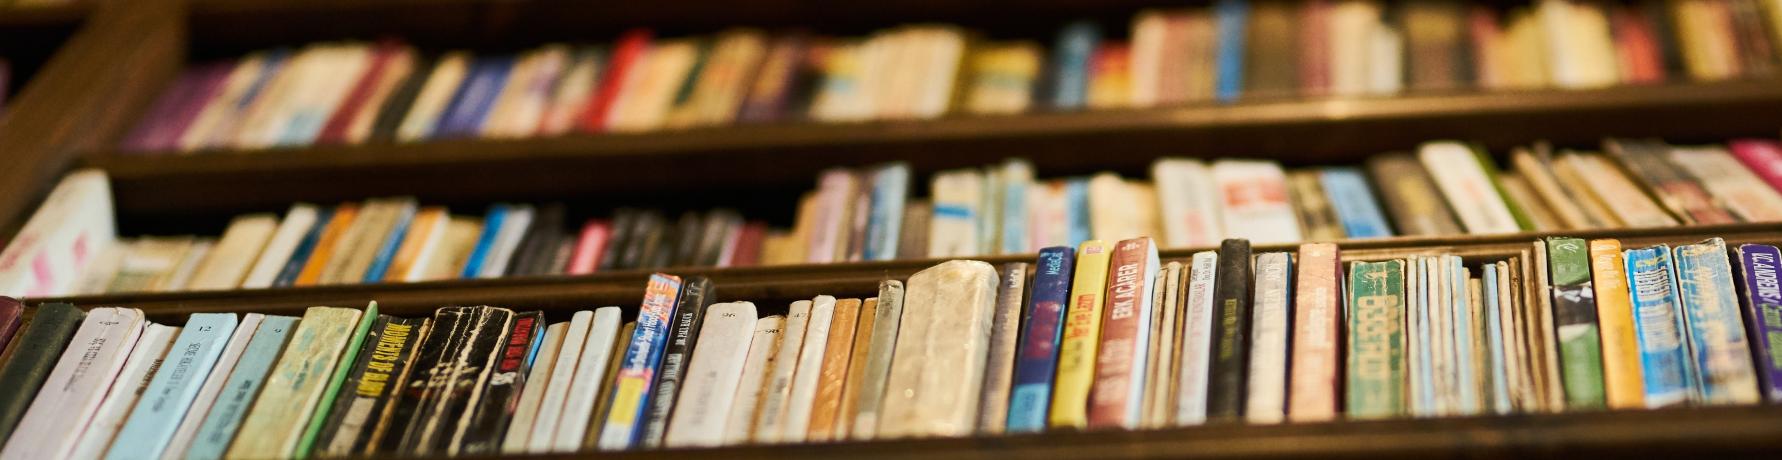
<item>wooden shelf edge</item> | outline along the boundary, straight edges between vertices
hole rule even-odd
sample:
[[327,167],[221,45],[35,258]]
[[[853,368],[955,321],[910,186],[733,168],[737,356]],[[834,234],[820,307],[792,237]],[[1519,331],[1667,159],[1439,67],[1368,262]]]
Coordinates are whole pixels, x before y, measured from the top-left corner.
[[76,1],[63,4],[56,4],[37,6],[11,7],[0,7],[0,30],[25,27],[41,27],[72,26],[84,21],[94,8],[92,1]]

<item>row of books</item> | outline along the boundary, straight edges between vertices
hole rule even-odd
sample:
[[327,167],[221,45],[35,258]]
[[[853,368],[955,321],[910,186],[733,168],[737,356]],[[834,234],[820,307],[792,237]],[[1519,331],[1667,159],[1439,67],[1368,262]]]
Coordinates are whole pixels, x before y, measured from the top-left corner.
[[1128,41],[1105,36],[1088,20],[1063,26],[1050,52],[1032,41],[991,41],[957,27],[941,25],[902,26],[854,38],[736,29],[708,37],[655,37],[645,29],[628,32],[609,46],[549,45],[514,55],[426,54],[399,43],[332,42],[252,54],[238,61],[198,64],[179,76],[121,144],[125,150],[163,152],[475,137],[506,138],[585,132],[626,132],[804,119],[823,122],[935,118],[952,113],[995,114],[1091,108],[1147,107],[1250,97],[1387,94],[1426,89],[1588,88],[1670,81],[1768,77],[1778,63],[1782,32],[1782,2],[1759,0],[1648,1],[1635,5],[1566,0],[1545,0],[1505,10],[1453,1],[1388,3],[1362,0],[1285,2],[1222,0],[1208,7],[1146,11],[1133,18]]
[[195,312],[179,327],[148,322],[140,309],[41,304],[29,325],[18,329],[19,303],[0,304],[0,339],[10,357],[0,368],[0,383],[13,390],[0,396],[0,458],[280,458],[569,452],[1035,433],[1051,430],[1151,429],[1219,422],[1273,423],[1756,404],[1782,400],[1782,346],[1776,246],[1746,243],[1733,252],[1717,237],[1695,244],[1623,249],[1618,241],[1554,237],[1531,244],[1532,256],[1487,259],[1409,250],[1399,255],[1349,260],[1326,242],[1252,255],[1248,240],[1225,240],[1218,249],[1164,264],[1149,237],[1044,249],[1033,263],[943,262],[902,280],[881,281],[875,298],[820,296],[765,313],[751,301],[722,301],[709,278],[653,274],[635,315],[613,306],[575,312],[567,318],[486,306],[441,308],[429,319],[379,315],[375,302],[364,309],[312,307],[302,316]]
[[[561,205],[494,205],[483,218],[455,216],[443,207],[419,207],[413,198],[384,198],[326,208],[299,203],[283,216],[253,214],[236,217],[220,237],[142,237],[117,240],[109,219],[76,219],[85,213],[110,212],[108,192],[58,193],[85,196],[83,213],[63,212],[46,203],[31,222],[43,221],[0,256],[0,293],[35,296],[276,287],[537,275],[580,275],[602,270],[703,266],[719,267],[958,257],[1032,253],[1046,247],[1156,234],[1164,247],[1207,247],[1237,235],[1268,244],[1400,236],[1431,236],[1782,221],[1782,145],[1770,140],[1742,139],[1723,145],[1674,146],[1656,140],[1608,139],[1600,152],[1553,149],[1543,144],[1511,150],[1503,172],[1483,149],[1453,141],[1428,142],[1413,153],[1380,154],[1362,165],[1287,170],[1267,160],[1164,158],[1152,164],[1150,181],[1129,180],[1108,172],[1089,177],[1036,179],[1033,166],[1017,158],[986,168],[941,171],[932,177],[927,198],[912,191],[910,166],[900,163],[821,173],[817,188],[800,199],[792,228],[778,229],[728,210],[683,213],[673,222],[658,211],[626,209],[573,226]],[[97,256],[42,264],[68,267],[49,280],[39,276],[31,257],[53,260],[56,234],[91,234],[82,253]],[[66,187],[104,187],[102,172],[71,174]]]

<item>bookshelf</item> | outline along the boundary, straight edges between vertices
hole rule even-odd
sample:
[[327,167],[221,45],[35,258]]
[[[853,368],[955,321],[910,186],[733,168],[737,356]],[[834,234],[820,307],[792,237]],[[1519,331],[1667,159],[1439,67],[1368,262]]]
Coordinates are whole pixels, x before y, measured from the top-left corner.
[[[585,135],[517,140],[464,140],[173,154],[120,152],[116,142],[186,63],[269,47],[335,39],[398,36],[425,49],[509,50],[556,40],[604,41],[628,27],[646,24],[665,33],[706,33],[737,25],[855,33],[904,22],[958,22],[996,36],[1046,39],[1064,19],[1088,16],[1118,25],[1140,8],[1173,2],[1134,0],[892,0],[840,3],[805,0],[602,2],[519,0],[129,0],[0,12],[0,48],[25,45],[44,56],[0,120],[0,242],[9,238],[59,176],[77,166],[105,169],[111,177],[121,227],[218,233],[222,220],[239,212],[280,210],[293,201],[325,203],[388,195],[413,195],[428,203],[480,206],[499,201],[555,200],[594,205],[679,203],[710,195],[752,195],[785,213],[822,168],[908,160],[920,179],[938,170],[991,163],[1019,152],[1047,177],[1110,170],[1137,176],[1158,156],[1259,157],[1294,165],[1345,163],[1441,137],[1478,141],[1495,151],[1544,139],[1561,146],[1590,147],[1602,136],[1660,137],[1683,143],[1777,134],[1782,88],[1773,81],[1685,83],[1605,89],[1508,92],[1419,92],[1397,97],[1282,99],[1130,110],[956,117],[927,121],[826,124],[787,123],[632,134]],[[1221,425],[1165,430],[624,453],[629,458],[1002,458],[1513,457],[1771,455],[1782,451],[1782,409],[1765,406],[1726,408],[1253,426]],[[648,271],[618,271],[593,275],[32,299],[142,308],[155,320],[173,320],[198,311],[293,313],[313,305],[356,306],[375,299],[387,313],[419,317],[442,305],[492,304],[544,310],[556,321],[579,309],[615,304],[634,312]],[[880,279],[904,277],[937,261],[910,261],[662,271],[714,278],[719,298],[755,299],[766,313],[815,294],[867,295]],[[1550,232],[1443,238],[1413,237],[1344,241],[1343,251],[1357,255],[1449,251],[1507,254]],[[1566,236],[1621,238],[1625,244],[1679,243],[1720,235],[1732,242],[1782,242],[1774,223],[1564,232]],[[25,30],[52,38],[27,43],[6,39]],[[1179,261],[1201,247],[1166,250],[1164,258]],[[1028,255],[980,258],[994,263],[1028,261]]]

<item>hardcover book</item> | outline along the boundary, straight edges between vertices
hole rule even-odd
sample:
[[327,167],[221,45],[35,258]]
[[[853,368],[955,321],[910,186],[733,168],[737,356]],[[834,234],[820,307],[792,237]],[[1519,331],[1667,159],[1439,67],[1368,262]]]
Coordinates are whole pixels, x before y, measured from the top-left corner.
[[1207,416],[1209,420],[1229,421],[1241,418],[1246,398],[1246,373],[1249,361],[1252,309],[1252,263],[1249,240],[1227,239],[1221,245],[1214,292],[1214,318],[1216,322],[1211,334],[1212,350],[1207,391]]

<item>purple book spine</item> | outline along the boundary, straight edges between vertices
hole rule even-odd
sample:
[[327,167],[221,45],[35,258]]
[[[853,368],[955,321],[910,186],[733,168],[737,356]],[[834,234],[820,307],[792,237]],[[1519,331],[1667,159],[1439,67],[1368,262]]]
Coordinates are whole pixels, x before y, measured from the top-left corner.
[[1745,244],[1738,248],[1743,270],[1745,306],[1744,313],[1751,336],[1751,341],[1756,345],[1753,350],[1761,392],[1766,400],[1772,402],[1782,401],[1782,287],[1778,278],[1778,268],[1782,255],[1776,246],[1753,244]]
[[169,117],[184,100],[189,98],[201,74],[198,69],[189,69],[184,72],[170,85],[144,114],[133,129],[123,140],[122,148],[128,151],[143,152],[154,150],[157,139],[175,137],[163,132],[169,129]]
[[164,116],[165,129],[157,130],[150,140],[149,148],[156,150],[173,150],[179,147],[178,142],[190,125],[210,102],[217,96],[234,67],[233,62],[207,64],[194,70],[196,74],[186,94],[177,101]]

